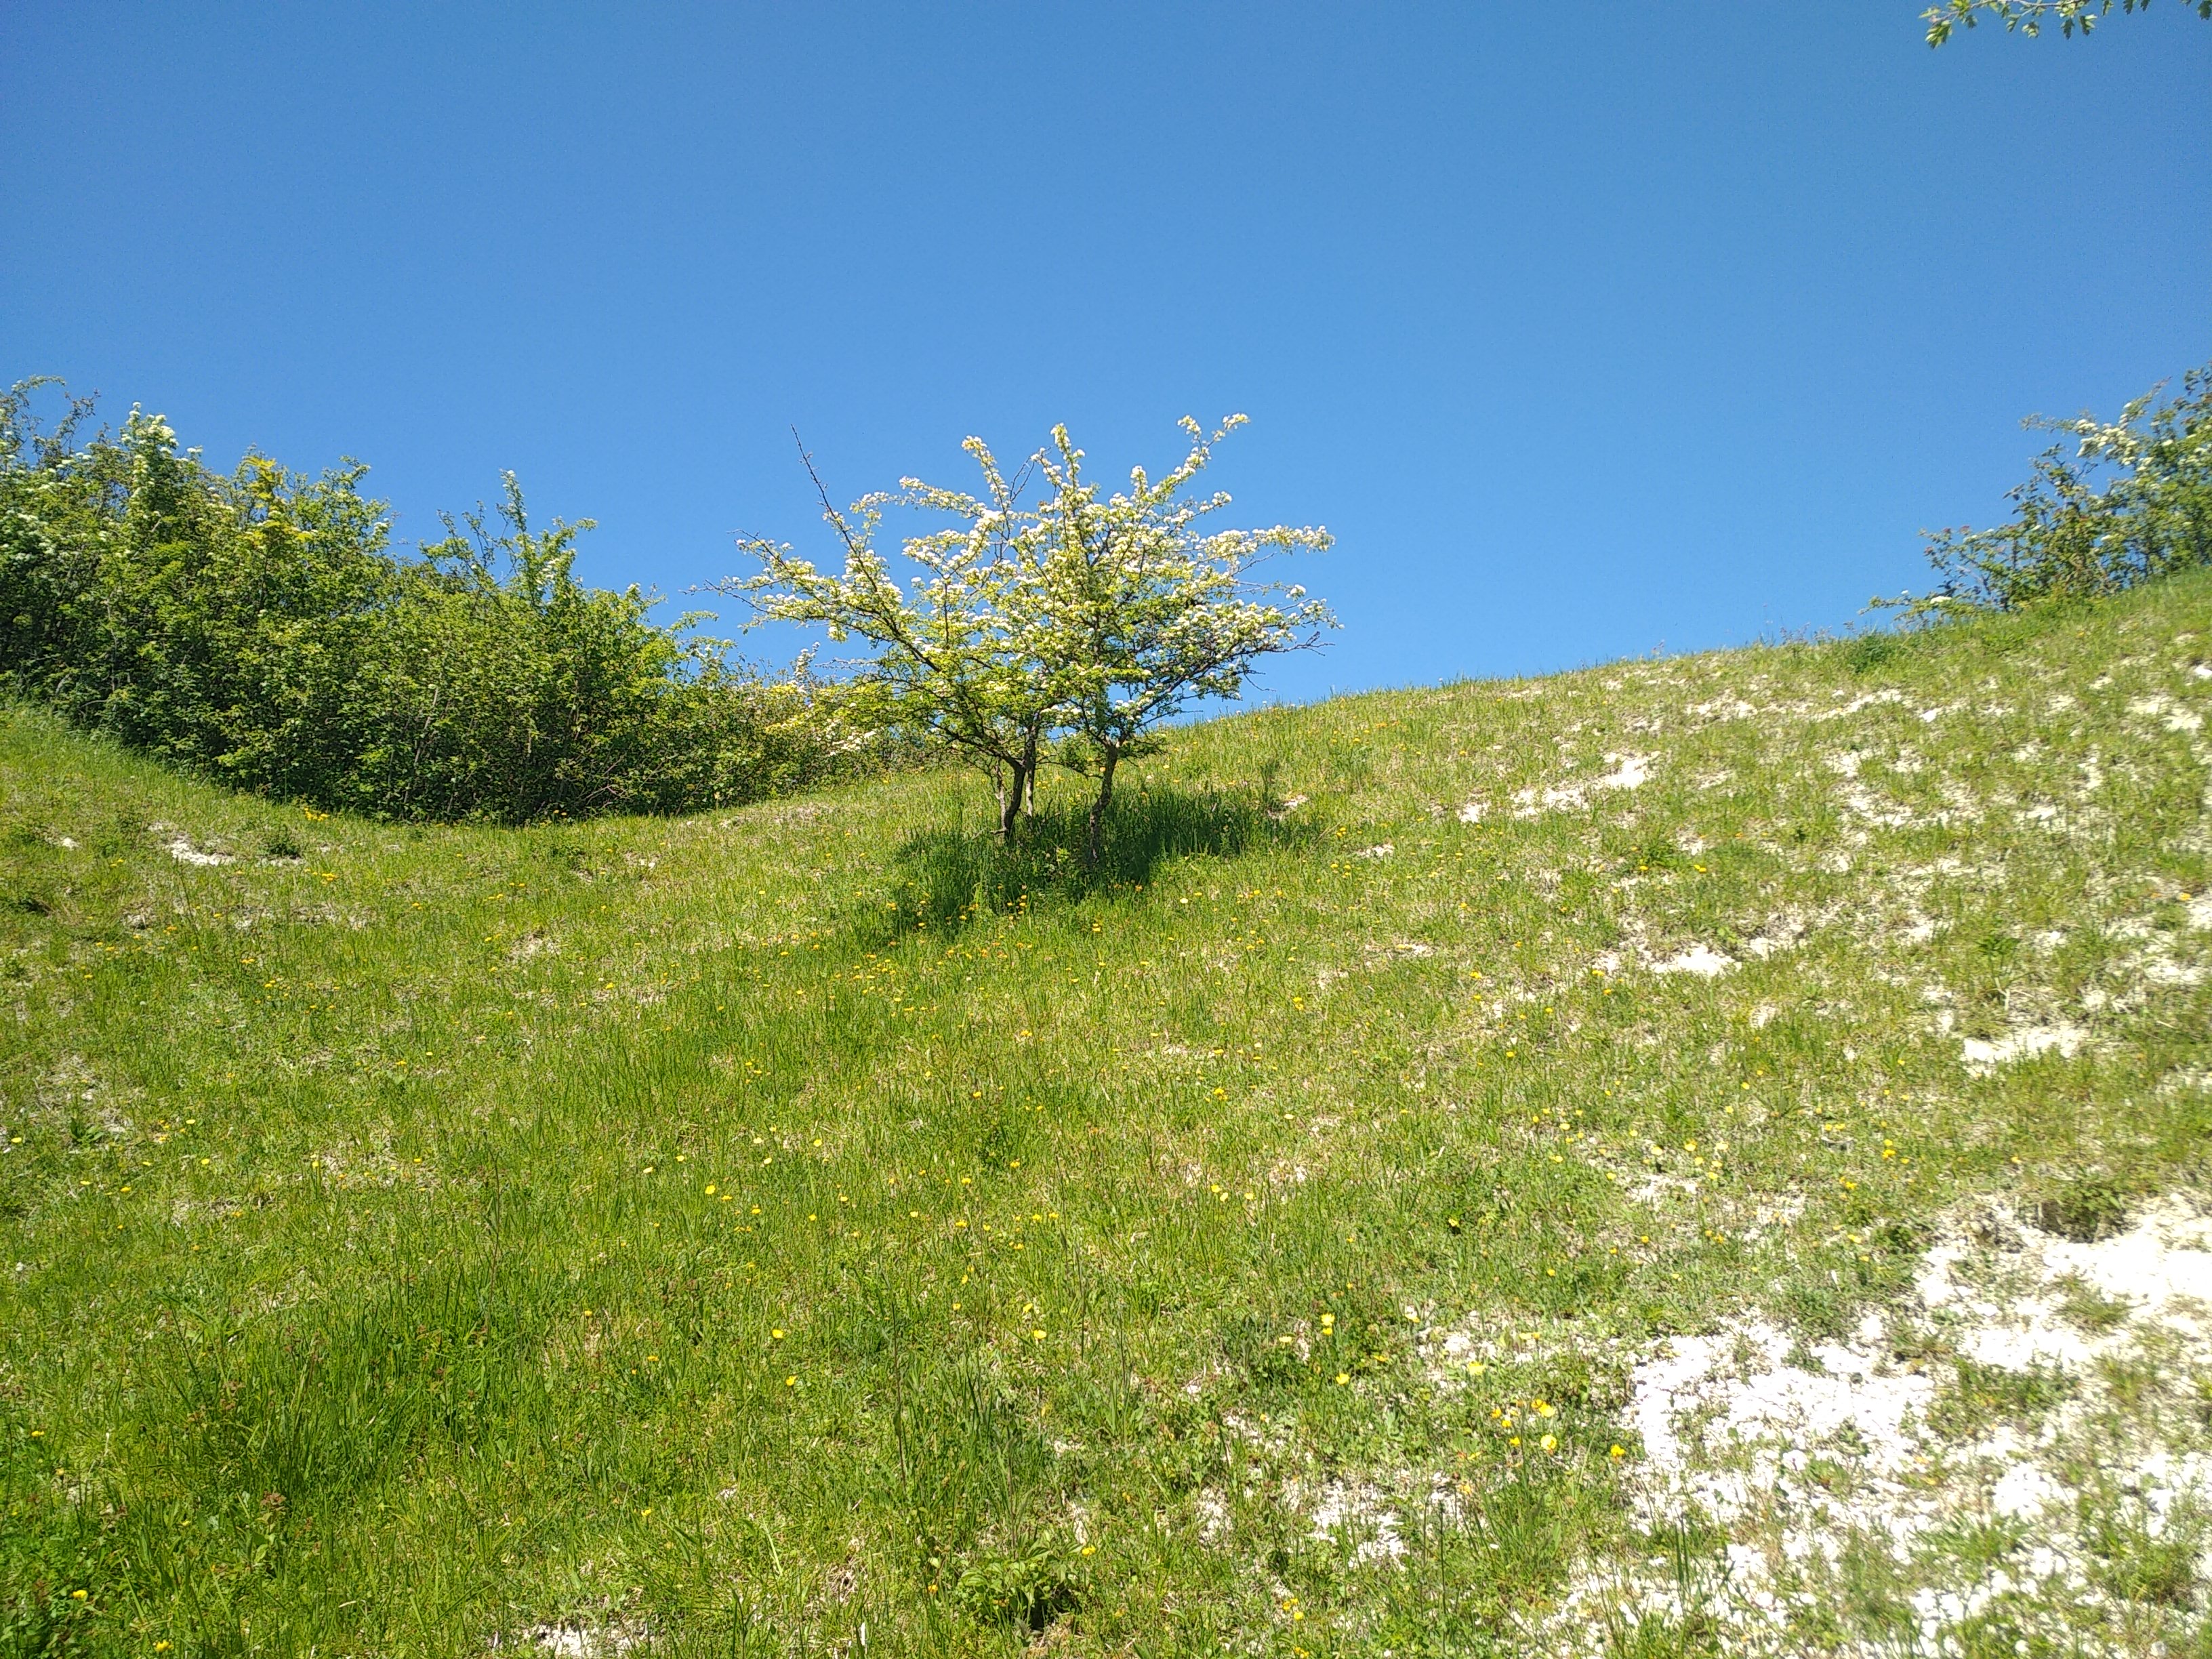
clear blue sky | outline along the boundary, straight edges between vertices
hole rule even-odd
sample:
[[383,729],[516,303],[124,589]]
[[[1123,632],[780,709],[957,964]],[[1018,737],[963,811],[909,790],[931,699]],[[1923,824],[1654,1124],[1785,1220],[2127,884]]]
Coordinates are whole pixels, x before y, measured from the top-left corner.
[[0,10],[0,374],[60,374],[118,416],[140,401],[225,465],[251,445],[304,469],[358,455],[411,538],[519,471],[537,513],[596,517],[585,574],[675,592],[731,570],[737,529],[824,546],[787,429],[799,428],[841,498],[912,473],[961,482],[967,433],[1020,453],[1064,418],[1101,468],[1171,459],[1177,416],[1251,415],[1217,471],[1249,520],[1325,522],[1340,541],[1308,574],[1346,621],[1330,649],[1270,675],[1276,696],[1521,672],[1849,622],[1872,592],[1920,585],[1919,528],[1995,518],[2036,447],[2020,416],[2102,410],[2212,354],[2212,28],[2174,0],[2075,41],[1975,33],[1931,53],[1909,0],[1456,5],[45,6],[10,0]]

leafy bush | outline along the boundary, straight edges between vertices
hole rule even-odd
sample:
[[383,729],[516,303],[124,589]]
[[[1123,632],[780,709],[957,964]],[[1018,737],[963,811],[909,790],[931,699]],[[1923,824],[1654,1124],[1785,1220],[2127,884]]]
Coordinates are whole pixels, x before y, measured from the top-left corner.
[[32,381],[0,398],[0,672],[16,693],[45,700],[77,722],[245,790],[392,817],[523,820],[617,810],[670,811],[751,799],[853,769],[871,757],[871,740],[843,729],[834,696],[803,671],[778,680],[750,671],[684,620],[656,626],[641,591],[593,589],[572,575],[576,538],[590,521],[533,530],[512,474],[495,513],[469,514],[415,558],[394,556],[385,505],[361,492],[367,468],[351,461],[310,479],[252,454],[228,477],[183,451],[166,422],[134,410],[119,434],[76,445],[85,401],[46,433],[31,419]]
[[1042,1632],[1055,1619],[1075,1607],[1081,1599],[1073,1581],[1075,1576],[1062,1553],[1048,1540],[1036,1540],[1021,1547],[981,1551],[960,1572],[947,1599],[985,1624],[1008,1623],[1033,1632]]
[[2158,404],[2159,388],[2126,405],[2119,422],[2106,423],[2087,415],[2062,422],[2033,416],[2027,426],[2069,434],[2075,440],[2071,458],[2057,444],[2037,459],[2031,479],[2009,493],[2019,509],[2012,522],[1985,530],[1946,529],[1931,538],[1926,555],[1942,579],[1935,594],[1902,604],[1920,617],[1960,607],[2016,611],[2043,601],[2101,597],[2173,573],[2212,563],[2212,364],[2188,372],[2179,399]]
[[2113,1237],[2126,1230],[2130,1218],[2129,1205],[2120,1188],[2106,1176],[2092,1173],[2069,1179],[2041,1197],[2035,1206],[2035,1221],[2044,1231],[2078,1242],[2093,1242]]
[[1894,633],[1869,632],[1854,636],[1841,650],[1845,666],[1856,676],[1876,672],[1907,649],[1905,641]]

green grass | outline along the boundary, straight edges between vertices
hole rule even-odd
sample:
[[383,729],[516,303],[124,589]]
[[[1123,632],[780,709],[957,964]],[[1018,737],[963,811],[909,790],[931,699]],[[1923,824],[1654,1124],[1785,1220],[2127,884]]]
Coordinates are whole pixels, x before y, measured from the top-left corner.
[[[477,1655],[563,1623],[664,1653],[1002,1653],[1041,1638],[1085,1654],[1520,1652],[1576,1560],[1650,1548],[1620,1495],[1639,1451],[1620,1417],[1633,1346],[1757,1305],[1819,1340],[1898,1292],[1944,1207],[1970,1194],[2095,1204],[2203,1180],[2209,990],[2142,964],[2188,958],[2187,903],[2212,878],[2203,731],[2212,583],[2191,578],[2104,605],[1884,642],[1772,647],[1261,711],[1183,731],[1127,791],[1103,871],[1080,868],[1076,784],[1053,793],[1020,860],[992,854],[981,787],[948,772],[692,819],[425,830],[309,816],[185,781],[18,708],[0,716],[0,1653]],[[1522,818],[1514,795],[1596,777],[1627,753],[1650,757],[1649,781]],[[2063,1023],[2083,1044],[1971,1072],[1960,1041]],[[1712,1631],[1653,1618],[1623,1652],[1713,1651]],[[2113,1571],[2184,1595],[2172,1563],[2116,1542]],[[1697,944],[1738,963],[1716,978],[1650,968]],[[1441,1357],[1448,1330],[1498,1339],[1480,1374]],[[167,850],[176,837],[237,860],[198,866]]]

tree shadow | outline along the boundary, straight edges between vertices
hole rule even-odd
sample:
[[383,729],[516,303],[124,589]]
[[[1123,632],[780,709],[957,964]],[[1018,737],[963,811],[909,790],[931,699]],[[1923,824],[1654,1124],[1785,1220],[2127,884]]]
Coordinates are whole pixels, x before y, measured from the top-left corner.
[[917,833],[893,853],[893,901],[878,914],[896,938],[922,931],[954,932],[981,916],[1019,914],[1098,896],[1133,892],[1152,881],[1162,866],[1186,857],[1232,857],[1260,848],[1310,847],[1318,841],[1318,828],[1310,820],[1294,821],[1272,805],[1270,789],[1253,790],[1145,788],[1126,793],[1112,804],[1103,826],[1102,856],[1095,868],[1086,862],[1087,806],[1080,801],[1048,804],[1022,823],[1015,845],[1002,848],[991,830],[963,826]]

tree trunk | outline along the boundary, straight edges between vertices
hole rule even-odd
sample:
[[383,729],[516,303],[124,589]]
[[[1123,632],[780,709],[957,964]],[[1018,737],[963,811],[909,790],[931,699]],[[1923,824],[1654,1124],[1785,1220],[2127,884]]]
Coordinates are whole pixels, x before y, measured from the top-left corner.
[[1103,859],[1103,824],[1110,800],[1120,744],[1109,743],[1103,746],[1103,758],[1098,792],[1091,807],[1089,817],[1089,864],[1095,871]]
[[1029,781],[1026,769],[1017,763],[1010,767],[1006,785],[999,793],[1000,814],[999,834],[1002,846],[1012,847],[1018,819],[1023,807]]

